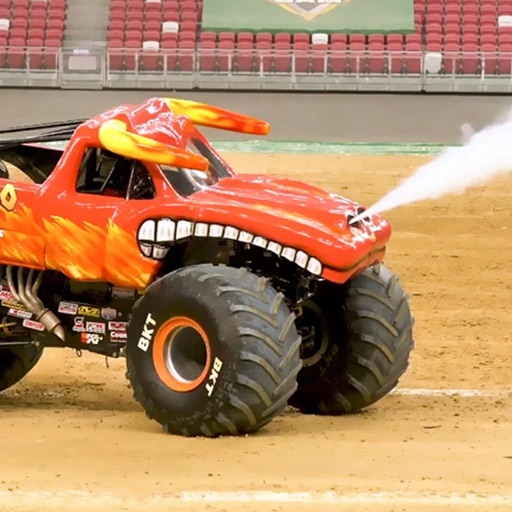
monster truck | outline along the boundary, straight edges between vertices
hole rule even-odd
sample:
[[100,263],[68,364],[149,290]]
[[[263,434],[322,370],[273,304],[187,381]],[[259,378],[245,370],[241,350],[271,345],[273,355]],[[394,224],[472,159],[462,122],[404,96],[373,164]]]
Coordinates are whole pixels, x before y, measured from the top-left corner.
[[297,180],[236,172],[197,128],[202,126],[264,136],[270,129],[266,122],[213,106],[171,98],[151,98],[139,105],[123,104],[90,118],[7,129],[0,144],[0,391],[13,386],[32,370],[46,347],[62,347],[126,359],[127,376],[135,398],[148,415],[173,435],[212,437],[256,432],[289,406],[310,414],[343,415],[364,409],[390,393],[406,370],[413,343],[413,321],[407,298],[396,275],[382,262],[392,230],[386,220],[377,214],[349,223],[365,209],[356,202]]

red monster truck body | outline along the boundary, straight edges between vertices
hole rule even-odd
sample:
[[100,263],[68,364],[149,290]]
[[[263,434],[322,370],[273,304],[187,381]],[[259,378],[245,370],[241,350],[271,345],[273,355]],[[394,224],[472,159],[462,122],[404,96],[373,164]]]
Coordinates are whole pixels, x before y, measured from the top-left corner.
[[[195,126],[199,125],[259,135],[268,134],[269,126],[265,122],[214,107],[180,100],[153,98],[139,105],[121,105],[97,116],[43,136],[0,142],[0,158],[19,166],[34,182],[20,181],[9,175],[0,181],[0,266],[6,271],[2,286],[4,335],[0,340],[0,390],[13,384],[1,385],[2,353],[16,354],[8,343],[25,339],[34,365],[41,354],[32,347],[65,346],[117,356],[129,354],[130,328],[139,330],[133,334],[134,361],[158,338],[158,327],[153,341],[151,306],[135,329],[137,297],[147,298],[149,291],[183,269],[198,268],[201,273],[207,264],[246,269],[254,276],[265,276],[296,318],[294,332],[302,334],[303,346],[313,327],[298,320],[324,282],[331,286],[331,300],[350,296],[350,283],[382,261],[391,232],[390,225],[376,214],[350,226],[348,222],[363,210],[359,204],[300,181],[261,175],[237,174]],[[204,360],[201,383],[185,392],[183,382],[197,382],[172,373],[173,364],[153,352],[152,371],[180,399],[202,385],[203,389],[214,390],[205,379],[219,373],[220,356],[213,358],[212,338],[224,338],[219,332],[206,333],[207,327],[198,320],[202,313],[187,312],[175,329],[191,329],[204,334]],[[214,413],[209,427],[197,426],[204,436],[255,430],[276,414],[263,414],[254,421],[222,424]],[[63,152],[42,147],[44,143],[65,135],[72,135]],[[244,289],[244,283],[223,274],[218,285]],[[290,380],[294,392],[277,399],[283,407],[296,390],[297,364]],[[197,429],[186,427],[188,420],[182,418],[175,432],[193,436]],[[135,384],[137,399],[143,404],[156,400]],[[56,164],[38,174],[33,172],[40,160]],[[170,428],[170,416],[158,417],[148,410],[150,415]],[[358,390],[369,404],[383,386],[368,395]],[[393,380],[406,369],[390,370]],[[162,320],[173,317],[170,311],[162,313]],[[328,346],[320,346],[320,357],[326,353]],[[181,297],[176,304],[187,304],[187,297]],[[311,409],[310,405],[296,404],[304,410]],[[233,320],[239,332],[245,328]],[[323,314],[312,323],[326,320]],[[306,385],[304,397],[312,394]],[[259,339],[273,338],[269,332]],[[147,371],[138,367],[132,374]],[[161,398],[169,411],[173,407]],[[320,302],[314,307],[325,309]]]

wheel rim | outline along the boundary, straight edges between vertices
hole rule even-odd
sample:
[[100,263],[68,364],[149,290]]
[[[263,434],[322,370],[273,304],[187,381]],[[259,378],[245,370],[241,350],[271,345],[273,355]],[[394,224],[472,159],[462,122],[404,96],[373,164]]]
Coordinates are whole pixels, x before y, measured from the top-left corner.
[[211,352],[209,340],[203,328],[195,321],[186,317],[176,317],[169,320],[162,325],[156,334],[153,346],[153,359],[157,373],[162,382],[171,389],[178,392],[188,392],[197,388],[206,380],[211,362]]
[[307,301],[302,306],[301,323],[305,326],[301,328],[301,333],[303,341],[301,348],[301,356],[303,367],[309,367],[318,363],[326,352],[329,345],[329,325],[326,317],[322,310],[312,301]]

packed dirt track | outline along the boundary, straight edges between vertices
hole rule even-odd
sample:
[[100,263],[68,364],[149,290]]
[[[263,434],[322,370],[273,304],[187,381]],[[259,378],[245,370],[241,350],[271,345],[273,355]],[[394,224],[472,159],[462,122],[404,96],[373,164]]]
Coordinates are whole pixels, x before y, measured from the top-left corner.
[[[416,346],[409,370],[396,391],[359,415],[336,418],[305,416],[289,410],[255,435],[240,438],[190,439],[170,436],[146,418],[126,385],[124,360],[108,360],[85,353],[79,359],[73,351],[48,350],[35,370],[22,382],[0,396],[0,449],[3,469],[0,480],[0,511],[112,510],[247,511],[401,511],[460,510],[499,511],[512,510],[512,400],[511,371],[512,317],[509,313],[512,281],[509,256],[512,252],[512,179],[504,178],[465,194],[396,209],[386,214],[395,229],[385,262],[398,274],[410,297],[414,317]],[[402,156],[272,155],[226,154],[241,172],[266,172],[302,179],[370,205],[429,158]]]

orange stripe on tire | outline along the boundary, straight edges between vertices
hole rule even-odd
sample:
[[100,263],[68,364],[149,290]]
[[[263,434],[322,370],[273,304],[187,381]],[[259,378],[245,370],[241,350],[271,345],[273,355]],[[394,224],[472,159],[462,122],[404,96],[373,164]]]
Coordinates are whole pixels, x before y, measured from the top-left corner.
[[[203,328],[195,321],[187,317],[175,317],[166,321],[158,330],[154,338],[152,354],[155,369],[161,381],[168,387],[174,391],[179,392],[188,392],[193,390],[200,386],[207,378],[211,362],[211,349],[209,340]],[[167,366],[165,359],[165,352],[166,342],[173,333],[184,327],[188,327],[194,329],[201,337],[205,345],[206,351],[206,363],[204,368],[199,377],[189,382],[183,382],[178,380],[172,375]]]

